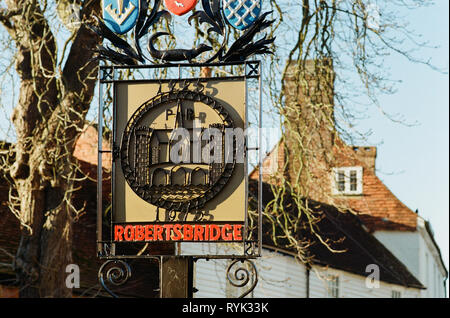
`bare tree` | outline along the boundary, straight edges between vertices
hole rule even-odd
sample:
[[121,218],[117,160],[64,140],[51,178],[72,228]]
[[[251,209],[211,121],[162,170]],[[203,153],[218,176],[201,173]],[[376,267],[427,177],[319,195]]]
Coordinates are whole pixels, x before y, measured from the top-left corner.
[[94,93],[98,63],[92,60],[93,50],[100,40],[98,36],[89,30],[83,23],[100,11],[99,1],[79,1],[65,0],[57,1],[57,5],[67,8],[72,4],[81,5],[80,18],[82,23],[72,30],[64,49],[70,47],[66,54],[58,55],[57,40],[49,22],[49,13],[51,4],[46,1],[26,0],[6,0],[4,7],[0,8],[0,20],[13,42],[15,49],[15,66],[20,82],[19,96],[11,118],[17,137],[13,147],[14,163],[7,168],[12,182],[13,189],[10,193],[10,208],[21,222],[21,234],[20,243],[13,265],[19,281],[21,297],[62,297],[71,296],[71,290],[65,287],[65,265],[72,263],[72,218],[75,212],[71,202],[71,196],[74,189],[74,175],[76,170],[72,156],[75,140],[82,127]]

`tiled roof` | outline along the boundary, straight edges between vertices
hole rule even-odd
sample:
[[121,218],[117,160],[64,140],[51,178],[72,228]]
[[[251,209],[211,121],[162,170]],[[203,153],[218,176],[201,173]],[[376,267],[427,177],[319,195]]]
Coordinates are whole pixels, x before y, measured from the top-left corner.
[[383,230],[410,231],[415,231],[417,224],[417,214],[411,210],[400,201],[382,182],[372,171],[364,171],[363,178],[363,195],[359,198],[348,198],[347,201],[349,206],[353,209],[359,212],[362,220],[372,231]]
[[[317,236],[311,233],[308,226],[298,226],[297,237],[307,241],[310,245],[307,249],[308,256],[312,258],[312,264],[327,266],[363,276],[367,276],[366,267],[370,264],[376,264],[380,270],[380,280],[386,282],[403,286],[423,289],[424,287],[409,271],[406,266],[397,259],[387,248],[372,235],[365,230],[359,217],[349,212],[342,212],[330,205],[308,200],[308,205],[312,210],[315,216],[322,219],[317,223],[317,229],[324,240],[328,240],[329,247],[339,252],[334,252],[321,243]],[[264,217],[263,226],[263,245],[277,247],[283,246],[283,239],[278,239],[276,245],[272,239],[272,227],[267,217]],[[263,182],[263,204],[267,204],[273,197],[271,186]],[[295,203],[291,205],[292,197],[286,194],[284,202],[285,206],[296,207]],[[250,187],[254,190],[257,186],[255,180],[250,180]],[[297,215],[298,211],[294,208],[288,212]],[[297,253],[291,248],[286,248],[286,252]]]
[[[97,149],[98,145],[98,134],[96,128],[91,125],[86,125],[83,129],[83,131],[77,140],[73,154],[75,158],[92,165],[97,167],[98,157]],[[111,168],[111,154],[106,152],[102,156],[102,167],[108,170]],[[110,147],[109,142],[103,141],[102,148],[103,146],[103,150],[109,151]]]

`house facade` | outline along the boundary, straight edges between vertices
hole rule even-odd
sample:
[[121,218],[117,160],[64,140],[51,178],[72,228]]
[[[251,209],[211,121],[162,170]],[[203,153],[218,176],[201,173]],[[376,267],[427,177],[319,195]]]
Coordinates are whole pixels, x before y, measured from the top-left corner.
[[[316,249],[312,252],[319,256],[311,267],[299,262],[294,251],[280,249],[270,242],[265,242],[261,257],[253,261],[257,270],[258,282],[254,290],[248,297],[298,297],[325,298],[331,297],[344,298],[446,298],[446,282],[448,275],[430,225],[427,221],[404,205],[382,182],[375,174],[376,147],[349,147],[344,145],[345,151],[351,151],[351,161],[342,159],[341,163],[331,169],[323,182],[335,201],[329,203],[343,206],[344,204],[355,212],[362,224],[352,224],[340,229],[347,236],[347,240],[354,240],[359,246],[345,245],[348,252],[334,255]],[[195,262],[194,277],[195,297],[236,297],[246,288],[236,288],[226,279],[226,272],[229,260],[200,260]],[[280,167],[284,157],[283,144],[279,143],[268,155],[263,163],[263,178],[265,185],[271,179],[271,175]],[[372,280],[375,269],[398,267],[393,274],[399,281],[384,279],[383,275],[376,280]],[[214,254],[208,244],[197,244],[185,248],[185,253],[204,254]],[[250,179],[256,180],[259,172],[256,168],[250,175]],[[369,251],[381,250],[380,254],[375,255]],[[345,268],[344,263],[350,264]],[[264,195],[271,195],[266,191]]]
[[[421,292],[421,297],[446,297],[446,282],[448,273],[443,262],[439,247],[436,242],[430,223],[420,216],[417,211],[415,212],[410,209],[397,198],[383,183],[376,175],[375,168],[376,149],[372,147],[351,147],[357,158],[361,158],[359,163],[352,163],[363,172],[357,182],[361,184],[361,192],[355,196],[343,194],[345,202],[360,214],[362,219],[375,237],[387,247],[400,260],[405,264],[408,268],[427,288]],[[344,162],[339,168],[346,167]],[[337,188],[335,183],[332,187]],[[336,172],[333,177],[336,178]]]
[[[315,210],[325,212],[324,218],[319,222],[318,226],[334,244],[328,246],[337,252],[332,251],[307,231],[298,234],[313,243],[308,249],[312,259],[308,265],[300,262],[296,251],[278,247],[270,238],[271,227],[263,229],[263,247],[261,257],[251,261],[255,264],[256,273],[249,270],[251,281],[257,279],[256,288],[246,297],[323,298],[401,298],[445,297],[444,284],[436,294],[427,293],[430,288],[424,284],[405,262],[390,249],[388,244],[382,243],[371,229],[362,221],[361,217],[349,212],[344,213],[332,205],[320,204],[320,206],[313,205]],[[193,297],[237,297],[243,293],[250,283],[241,288],[235,287],[227,278],[227,268],[230,264],[230,260],[199,259],[195,263],[193,284],[196,290]],[[192,244],[181,247],[184,254],[214,255],[218,251],[210,244]],[[270,186],[263,182],[263,203],[270,201]],[[410,231],[405,237],[406,241],[416,234]],[[405,254],[413,260],[414,255]],[[389,242],[395,246],[395,242]]]
[[[261,259],[255,261],[262,277],[272,277],[266,281],[260,279],[253,296],[276,295],[283,297],[326,297],[423,297],[435,298],[446,297],[446,282],[448,275],[429,223],[399,200],[376,175],[376,147],[347,145],[340,137],[334,125],[334,84],[335,78],[331,60],[318,61],[309,61],[299,66],[295,62],[288,68],[284,83],[286,108],[283,115],[286,119],[284,137],[265,158],[262,164],[263,183],[277,185],[286,180],[297,180],[306,190],[308,198],[357,216],[359,221],[344,229],[332,227],[332,231],[341,231],[349,242],[354,241],[355,245],[349,244],[347,253],[339,253],[340,257],[317,250],[313,251],[318,256],[308,272],[306,266],[295,261],[295,254],[290,251],[273,252],[277,244],[267,244]],[[371,275],[372,264],[389,272],[395,262],[398,271],[382,274],[377,288],[366,281]],[[214,277],[212,263],[197,264],[196,274],[199,278],[208,273],[207,277]],[[251,180],[257,180],[260,171],[258,166],[249,176]],[[218,292],[217,285],[210,284],[204,288]],[[198,296],[204,295],[201,287],[203,283],[198,280]],[[371,250],[379,250],[378,258],[371,254]],[[219,261],[213,266],[218,270],[223,264]],[[308,164],[308,179],[303,171]],[[311,145],[308,149],[300,149],[301,145]],[[388,275],[398,279],[382,279]],[[310,288],[305,292],[305,281]],[[300,160],[299,153],[306,157]]]
[[[446,282],[448,275],[429,223],[399,200],[376,175],[376,148],[346,145],[341,139],[327,135],[334,130],[323,126],[319,125],[310,131],[324,134],[317,139],[325,142],[327,153],[332,156],[331,165],[321,165],[320,155],[311,170],[315,173],[314,187],[310,188],[310,199],[321,204],[319,211],[326,214],[320,227],[325,231],[335,233],[335,241],[341,241],[337,248],[346,252],[332,253],[322,244],[314,244],[311,248],[312,262],[306,265],[298,261],[296,251],[280,248],[271,240],[267,228],[264,233],[262,256],[253,260],[258,275],[250,276],[250,280],[258,278],[258,283],[248,297],[372,298],[377,297],[387,298],[446,297]],[[97,157],[97,131],[89,125],[78,141],[74,155],[79,160],[83,171],[91,177],[85,180],[76,202],[85,207],[86,213],[74,227],[74,261],[79,263],[83,273],[82,282],[86,291],[96,290],[93,295],[98,295],[101,289],[98,285],[96,271],[101,263],[95,256],[94,245],[86,242],[95,242],[95,184]],[[14,254],[19,240],[10,240],[20,236],[18,222],[7,208],[8,185],[0,183],[0,217],[0,245],[3,249],[0,255],[0,296],[17,296],[18,292],[13,283],[14,275],[9,254]],[[237,297],[246,291],[231,284],[226,275],[231,260],[197,259],[194,266],[193,285],[196,291],[193,297]],[[264,160],[262,167],[264,190],[263,200],[270,201],[270,184],[277,181],[277,174],[284,174],[287,153],[284,141],[280,141]],[[142,277],[146,277],[146,284],[140,281],[127,287],[128,296],[139,296],[138,287],[148,292],[148,286],[157,286],[157,266],[153,264],[151,273],[147,264],[141,264]],[[214,254],[211,244],[181,244],[180,249],[184,254],[200,255]],[[103,168],[110,169],[111,156],[104,153]],[[259,172],[256,168],[249,176],[249,180],[256,180]],[[287,175],[295,171],[295,165],[288,168]],[[302,124],[310,122],[308,118],[304,118]],[[110,185],[102,188],[109,192]],[[340,213],[346,209],[353,213]],[[157,294],[152,291],[150,298]]]

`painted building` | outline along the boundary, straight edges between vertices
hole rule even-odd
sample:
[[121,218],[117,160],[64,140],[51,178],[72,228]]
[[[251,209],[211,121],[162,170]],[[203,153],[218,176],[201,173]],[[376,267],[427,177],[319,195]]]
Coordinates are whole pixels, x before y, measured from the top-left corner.
[[[446,284],[448,276],[448,272],[443,262],[439,247],[436,242],[430,223],[422,218],[417,212],[410,209],[396,197],[376,175],[376,147],[364,147],[348,146],[341,142],[333,148],[336,160],[332,169],[322,174],[323,178],[319,181],[320,187],[330,194],[329,196],[320,195],[321,201],[334,205],[343,206],[357,213],[365,228],[399,259],[408,269],[426,288],[420,291],[420,297],[440,298],[446,296]],[[268,170],[268,174],[263,174],[263,179],[268,181],[272,173],[281,167],[285,156],[283,143],[279,143],[268,155],[263,164],[263,172]],[[258,171],[254,170],[249,177],[256,179]]]
[[[344,239],[345,253],[328,253],[320,249],[318,243],[310,249],[315,259],[308,275],[305,265],[296,263],[293,251],[279,250],[273,242],[265,242],[266,248],[261,259],[256,261],[262,276],[272,277],[272,283],[260,281],[253,295],[279,295],[283,297],[328,297],[446,297],[446,283],[448,272],[443,263],[439,248],[434,239],[430,224],[398,199],[383,183],[376,174],[376,147],[347,145],[340,137],[334,122],[334,86],[335,76],[331,59],[305,61],[300,67],[294,62],[288,67],[284,83],[286,108],[283,115],[286,120],[283,138],[266,157],[262,164],[263,181],[266,188],[268,184],[279,185],[282,179],[297,180],[308,190],[307,199],[320,203],[332,224],[327,224],[332,233],[339,232]],[[372,267],[380,269],[379,288],[367,288],[365,283]],[[214,277],[212,263],[197,263],[196,275],[200,277]],[[343,218],[345,226],[332,222],[334,215]],[[259,172],[259,167],[250,173],[250,179],[257,180]],[[203,283],[198,280],[198,296],[206,295],[202,290]],[[264,190],[263,201],[268,202],[272,194]],[[311,146],[305,151],[299,147],[307,144]],[[308,176],[300,169],[307,165]],[[218,285],[210,284],[206,289],[212,290]],[[265,257],[269,262],[276,265],[266,267]],[[227,295],[225,287],[225,293],[216,291],[215,295]],[[356,220],[352,222],[346,219],[354,216]],[[302,161],[299,157],[299,152],[305,156]],[[309,292],[305,292],[305,284],[309,286]],[[337,213],[334,209],[349,212]],[[218,269],[225,264],[214,266]],[[374,250],[380,253],[374,256]],[[313,271],[319,275],[310,275]]]

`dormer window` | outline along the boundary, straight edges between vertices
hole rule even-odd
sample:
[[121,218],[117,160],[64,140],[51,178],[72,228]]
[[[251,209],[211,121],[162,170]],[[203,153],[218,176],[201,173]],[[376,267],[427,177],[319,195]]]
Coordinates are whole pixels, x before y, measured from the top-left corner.
[[332,171],[333,178],[332,179],[332,193],[335,195],[358,195],[362,194],[362,167],[341,167],[337,168],[333,168]]

